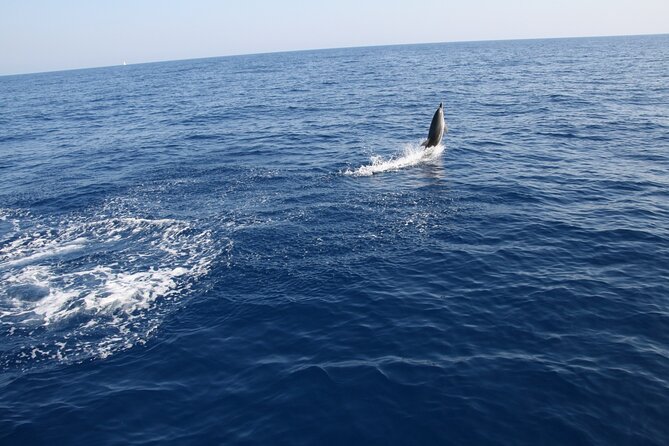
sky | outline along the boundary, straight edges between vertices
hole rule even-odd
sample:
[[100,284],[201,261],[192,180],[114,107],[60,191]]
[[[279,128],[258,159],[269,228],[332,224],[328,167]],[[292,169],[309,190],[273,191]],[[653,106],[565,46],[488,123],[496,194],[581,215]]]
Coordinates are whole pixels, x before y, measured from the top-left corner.
[[0,75],[48,71],[158,61],[294,50],[396,44],[559,37],[669,33],[669,0],[332,0],[160,0],[0,0]]

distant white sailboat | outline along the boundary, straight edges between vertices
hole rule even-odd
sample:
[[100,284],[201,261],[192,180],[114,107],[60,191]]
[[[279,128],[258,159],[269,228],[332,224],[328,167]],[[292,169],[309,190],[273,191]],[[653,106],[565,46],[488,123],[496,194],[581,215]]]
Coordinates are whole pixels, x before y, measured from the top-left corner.
[[123,61],[123,65],[126,66],[127,65],[126,61]]

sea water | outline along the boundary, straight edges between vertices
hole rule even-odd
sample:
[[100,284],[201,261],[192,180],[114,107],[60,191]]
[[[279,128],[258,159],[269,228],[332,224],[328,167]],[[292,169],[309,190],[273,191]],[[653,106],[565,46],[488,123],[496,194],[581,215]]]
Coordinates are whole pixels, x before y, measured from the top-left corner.
[[[652,36],[413,45],[279,53],[0,77],[0,444],[29,444],[443,444],[657,444],[669,442],[669,36]],[[449,131],[438,148],[422,149],[433,113],[442,100]]]

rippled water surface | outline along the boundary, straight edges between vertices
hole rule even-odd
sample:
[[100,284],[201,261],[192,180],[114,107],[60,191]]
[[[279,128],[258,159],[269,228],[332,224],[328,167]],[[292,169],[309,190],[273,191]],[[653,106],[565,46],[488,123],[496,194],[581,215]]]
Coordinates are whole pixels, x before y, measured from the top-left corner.
[[[669,444],[669,36],[492,42],[345,49],[219,58],[6,77],[0,77],[0,443],[5,444],[552,444]],[[449,131],[441,146],[421,149],[435,107],[443,100]]]

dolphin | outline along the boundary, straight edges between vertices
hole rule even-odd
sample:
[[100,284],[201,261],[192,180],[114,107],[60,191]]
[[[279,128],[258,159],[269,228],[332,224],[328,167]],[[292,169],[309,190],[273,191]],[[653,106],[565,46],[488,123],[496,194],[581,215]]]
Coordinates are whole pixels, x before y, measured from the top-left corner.
[[432,119],[428,134],[428,138],[420,145],[427,148],[429,148],[438,145],[441,141],[444,132],[448,131],[444,120],[443,109],[443,103],[440,103],[438,108],[435,113]]

